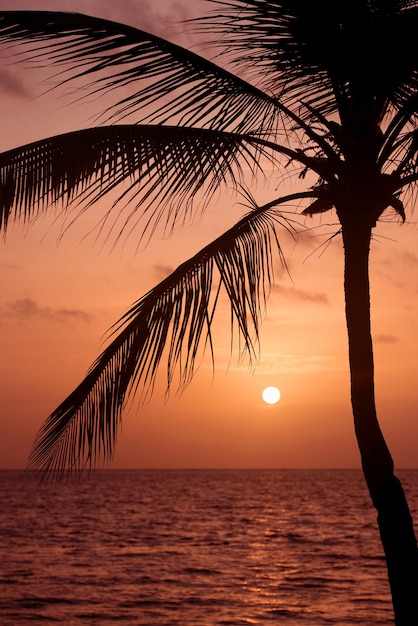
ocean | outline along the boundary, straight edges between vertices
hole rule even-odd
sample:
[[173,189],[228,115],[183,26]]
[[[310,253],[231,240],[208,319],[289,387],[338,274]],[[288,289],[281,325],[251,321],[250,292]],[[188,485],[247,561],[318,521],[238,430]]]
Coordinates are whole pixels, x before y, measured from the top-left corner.
[[[390,596],[375,515],[360,471],[325,470],[147,471],[105,471],[88,473],[79,481],[40,486],[18,471],[0,471],[0,626],[48,625],[206,626],[271,625],[308,626],[345,625],[380,626],[393,624]],[[399,471],[414,517],[418,520],[418,471]]]

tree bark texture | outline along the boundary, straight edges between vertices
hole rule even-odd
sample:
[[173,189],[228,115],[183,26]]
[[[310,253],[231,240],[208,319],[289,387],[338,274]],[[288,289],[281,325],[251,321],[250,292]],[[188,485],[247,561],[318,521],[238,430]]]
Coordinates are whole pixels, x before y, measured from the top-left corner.
[[381,539],[385,554],[394,610],[396,626],[418,626],[418,549],[411,516],[401,483],[394,474],[394,464],[377,419],[375,403],[373,353],[370,318],[369,255],[372,227],[366,220],[357,220],[342,225],[345,260],[345,273],[344,280],[351,383],[351,397],[355,429],[364,474],[371,498],[378,514],[377,518]]

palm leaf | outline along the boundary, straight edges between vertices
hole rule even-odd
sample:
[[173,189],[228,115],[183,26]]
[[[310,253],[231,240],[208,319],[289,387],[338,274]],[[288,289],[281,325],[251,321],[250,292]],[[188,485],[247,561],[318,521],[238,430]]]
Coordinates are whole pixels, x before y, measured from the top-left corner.
[[[117,88],[133,86],[134,93],[106,108],[106,118],[119,119],[127,114],[141,112],[140,122],[152,123],[178,122],[184,125],[198,125],[218,129],[226,129],[247,132],[262,128],[264,132],[276,126],[281,109],[279,103],[240,78],[211,62],[190,51],[156,36],[129,26],[98,18],[74,13],[39,11],[0,11],[0,41],[18,49],[20,58],[42,65],[48,63],[65,68],[55,77],[59,83],[81,79],[86,94],[110,92]],[[148,114],[143,113],[149,105]]]
[[[390,121],[382,136],[382,148],[378,157],[377,164],[379,168],[383,168],[387,162],[391,163],[391,159],[400,160],[393,155],[402,153],[402,161],[406,162],[408,158],[405,154],[404,144],[409,145],[412,139],[415,135],[417,126],[416,121],[416,113],[418,109],[418,94],[414,93],[403,105],[397,112]],[[411,160],[410,163],[416,166]]]
[[202,31],[214,33],[218,36],[216,43],[236,67],[252,71],[259,87],[279,97],[290,108],[302,100],[324,114],[330,114],[337,111],[344,116],[349,114],[354,101],[374,102],[377,109],[387,106],[388,102],[397,109],[418,89],[418,50],[415,43],[418,20],[418,6],[409,0],[390,0],[383,2],[364,0],[322,0],[315,2],[308,0],[209,0],[215,7],[212,15],[197,19]]
[[[135,225],[140,216],[146,216],[146,225],[142,232],[152,231],[164,216],[167,228],[179,221],[188,219],[193,208],[192,198],[203,189],[206,202],[217,188],[228,181],[236,186],[241,174],[241,166],[247,166],[253,171],[257,169],[260,155],[266,153],[264,147],[258,144],[256,138],[214,130],[173,127],[130,125],[115,125],[77,131],[40,141],[0,154],[0,227],[6,229],[9,219],[28,221],[40,215],[52,204],[61,204],[65,211],[70,203],[82,204],[84,210],[126,181],[129,185],[119,188],[116,203],[124,199],[136,202],[126,216],[119,210],[113,222],[120,224],[121,233],[129,223]],[[114,204],[101,219],[104,226],[112,213]]]
[[[221,292],[227,293],[231,308],[231,328],[236,329],[240,336],[239,350],[252,358],[257,354],[258,330],[269,287],[273,280],[273,241],[282,259],[276,228],[278,219],[287,228],[286,220],[277,212],[277,205],[298,198],[307,197],[306,193],[292,195],[251,211],[233,227],[186,262],[134,304],[111,331],[112,335],[118,333],[92,366],[84,380],[49,417],[39,432],[30,456],[29,469],[36,471],[40,470],[46,477],[61,477],[68,471],[78,471],[87,466],[112,457],[123,408],[129,398],[139,391],[142,402],[151,394],[163,355],[167,357],[166,384],[169,393],[176,378],[179,390],[186,388],[193,376],[198,358],[209,347],[213,360],[212,323]],[[214,278],[215,274],[220,278],[216,286]]]

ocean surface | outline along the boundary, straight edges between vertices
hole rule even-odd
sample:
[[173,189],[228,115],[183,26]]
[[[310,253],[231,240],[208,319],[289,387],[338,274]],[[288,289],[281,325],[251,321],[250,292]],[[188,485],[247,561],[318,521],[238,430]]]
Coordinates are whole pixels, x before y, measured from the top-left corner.
[[[360,471],[103,471],[84,476],[81,481],[56,485],[39,486],[20,472],[0,471],[0,626],[46,625],[210,626],[255,625],[313,626],[340,625],[384,626],[393,623],[386,571],[373,510]],[[418,516],[418,471],[398,471],[416,520]]]

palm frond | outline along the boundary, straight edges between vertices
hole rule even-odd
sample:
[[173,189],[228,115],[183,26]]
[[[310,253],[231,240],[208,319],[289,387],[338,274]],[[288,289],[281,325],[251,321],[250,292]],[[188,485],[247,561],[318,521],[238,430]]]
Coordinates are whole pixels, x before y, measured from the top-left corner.
[[[279,103],[242,79],[200,56],[173,43],[133,27],[94,17],[73,13],[41,11],[0,11],[0,41],[19,51],[19,57],[44,66],[48,63],[64,68],[54,77],[59,85],[79,78],[85,94],[103,94],[119,88],[132,86],[133,94],[117,101],[111,108],[107,102],[105,114],[107,120],[119,121],[126,115],[140,113],[140,123],[180,123],[184,125],[198,125],[213,128],[250,132],[262,127],[265,133],[277,125],[281,112]],[[148,113],[143,113],[149,105]]]
[[291,108],[301,101],[309,104],[325,115],[338,111],[343,115],[351,113],[350,102],[361,100],[375,102],[375,107],[384,110],[388,102],[396,108],[400,107],[418,88],[418,53],[414,37],[418,26],[418,4],[409,0],[390,0],[383,2],[364,0],[322,0],[315,2],[308,0],[209,0],[215,7],[212,15],[196,18],[203,32],[214,33],[218,36],[217,44],[236,67],[253,72],[257,86],[276,95]]
[[111,330],[111,336],[116,336],[91,367],[85,379],[48,418],[36,438],[29,462],[30,470],[39,471],[48,478],[59,477],[112,457],[123,408],[129,398],[138,392],[143,402],[152,393],[157,373],[164,356],[167,362],[166,379],[168,393],[177,379],[180,391],[186,388],[194,374],[198,358],[209,348],[213,360],[212,325],[221,292],[227,294],[231,309],[231,330],[236,329],[240,336],[239,351],[253,359],[257,354],[258,331],[270,285],[273,280],[273,256],[276,248],[283,261],[276,229],[278,222],[288,229],[286,221],[278,211],[277,206],[307,194],[293,194],[251,211],[229,230],[186,262],[134,304],[131,308]]
[[399,152],[399,148],[404,144],[408,144],[416,132],[417,126],[417,121],[416,116],[418,109],[418,94],[414,93],[395,114],[390,121],[382,136],[382,147],[377,162],[378,168],[383,168],[387,162],[393,158],[394,153]]
[[[228,182],[236,186],[244,166],[254,171],[259,167],[259,157],[266,151],[254,138],[215,130],[141,125],[115,125],[77,131],[43,140],[0,154],[0,226],[5,230],[9,220],[29,221],[43,213],[51,205],[56,205],[66,212],[68,205],[81,206],[83,211],[117,187],[117,199],[102,219],[102,227],[113,215],[114,224],[118,223],[122,233],[128,224],[135,225],[142,215],[147,218],[143,232],[152,231],[162,218],[168,228],[182,220],[188,219],[193,208],[193,197],[203,189],[206,203],[219,186]],[[126,200],[126,207],[132,207],[127,215],[120,211],[114,212],[115,203]],[[121,186],[126,180],[128,185]]]

